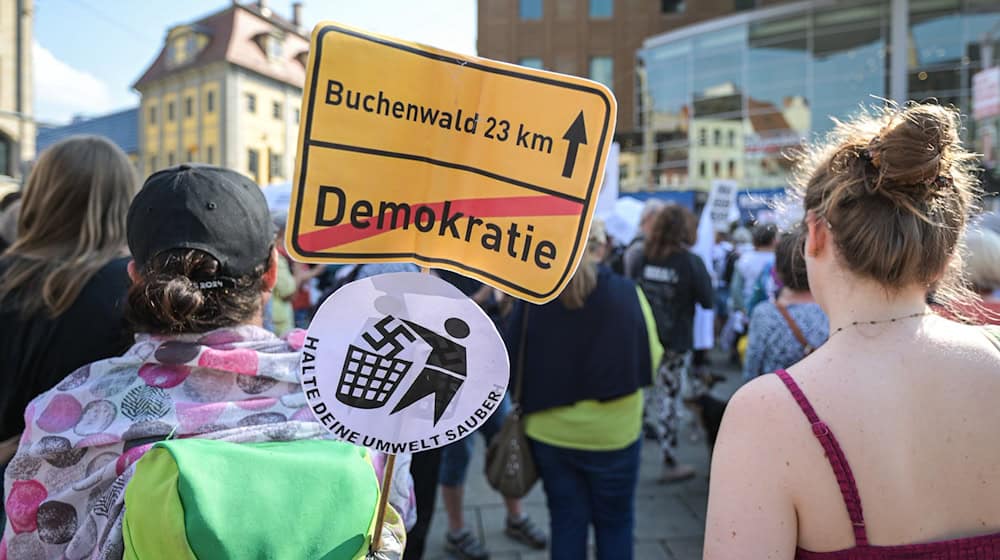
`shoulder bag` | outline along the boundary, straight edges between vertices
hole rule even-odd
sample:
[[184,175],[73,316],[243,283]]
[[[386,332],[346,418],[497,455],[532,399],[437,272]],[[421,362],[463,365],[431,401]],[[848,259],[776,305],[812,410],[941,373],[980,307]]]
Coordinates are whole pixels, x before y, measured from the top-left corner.
[[793,333],[793,335],[803,348],[803,357],[810,355],[815,349],[809,342],[791,315],[786,306],[775,301],[775,306],[779,312],[783,317]]
[[520,498],[528,494],[539,477],[532,456],[530,446],[525,434],[520,404],[523,385],[523,379],[529,306],[525,302],[523,312],[515,376],[516,380],[511,411],[505,419],[500,430],[488,445],[486,456],[486,476],[490,486],[504,496],[510,498]]

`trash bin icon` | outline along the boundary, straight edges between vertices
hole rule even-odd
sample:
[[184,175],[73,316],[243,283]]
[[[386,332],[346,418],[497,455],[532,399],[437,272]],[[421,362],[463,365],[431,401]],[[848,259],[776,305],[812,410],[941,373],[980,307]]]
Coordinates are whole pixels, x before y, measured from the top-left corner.
[[402,359],[389,357],[365,350],[354,345],[349,345],[336,395],[339,401],[349,406],[361,409],[375,409],[384,406],[389,400],[405,376],[412,366],[412,362]]

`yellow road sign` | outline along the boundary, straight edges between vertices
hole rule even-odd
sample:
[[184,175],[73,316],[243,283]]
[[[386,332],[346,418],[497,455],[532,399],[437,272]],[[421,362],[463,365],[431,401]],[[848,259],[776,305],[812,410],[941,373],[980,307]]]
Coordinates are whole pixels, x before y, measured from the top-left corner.
[[308,262],[375,262],[408,261],[469,275],[524,299],[541,303],[557,296],[572,276],[583,252],[616,120],[616,102],[609,89],[592,81],[439,50],[330,23],[320,23],[313,32],[287,238],[289,250],[296,259]]

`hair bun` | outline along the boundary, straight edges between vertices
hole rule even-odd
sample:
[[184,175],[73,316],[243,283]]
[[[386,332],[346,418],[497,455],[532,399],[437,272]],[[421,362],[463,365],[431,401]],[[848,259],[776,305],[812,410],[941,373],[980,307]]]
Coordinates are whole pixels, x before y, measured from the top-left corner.
[[936,105],[912,105],[894,114],[861,152],[874,168],[875,174],[868,186],[870,193],[880,195],[905,206],[915,203],[921,203],[952,188],[952,147],[959,144],[957,113]]

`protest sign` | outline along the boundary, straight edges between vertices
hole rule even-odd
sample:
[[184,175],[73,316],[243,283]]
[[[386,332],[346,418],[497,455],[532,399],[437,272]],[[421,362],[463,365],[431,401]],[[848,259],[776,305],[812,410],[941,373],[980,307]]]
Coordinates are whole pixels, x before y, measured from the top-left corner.
[[424,451],[452,443],[474,432],[499,406],[507,389],[509,366],[506,349],[494,325],[480,307],[447,282],[430,274],[398,273],[375,276],[351,283],[338,290],[320,307],[309,328],[301,360],[301,382],[310,408],[320,424],[340,439],[390,454]]
[[608,88],[588,80],[443,51],[324,22],[313,33],[303,103],[298,154],[286,241],[293,258],[308,262],[377,262],[404,261],[448,269],[480,280],[519,297],[539,303],[556,298],[571,277],[583,253],[615,125],[617,103]]

